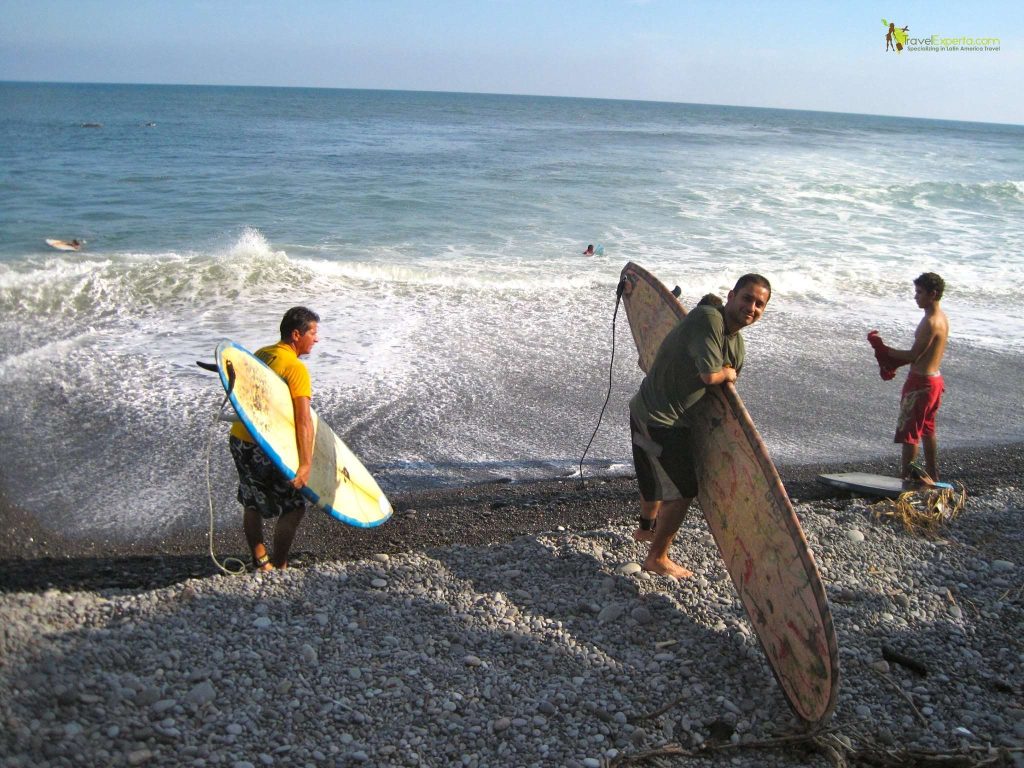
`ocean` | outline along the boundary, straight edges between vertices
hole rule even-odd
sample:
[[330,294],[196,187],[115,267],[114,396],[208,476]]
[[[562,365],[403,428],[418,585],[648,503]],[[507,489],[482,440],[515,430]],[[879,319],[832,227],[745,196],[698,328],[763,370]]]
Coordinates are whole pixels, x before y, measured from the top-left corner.
[[[321,314],[321,341],[309,359],[316,408],[392,493],[430,487],[572,476],[611,386],[608,408],[585,465],[590,477],[632,472],[626,411],[641,378],[624,312],[615,315],[617,274],[630,259],[646,267],[692,304],[709,291],[724,296],[740,274],[757,270],[772,280],[774,295],[761,322],[747,331],[747,361],[738,388],[778,464],[898,456],[892,438],[901,381],[881,382],[865,335],[875,328],[894,346],[909,347],[919,315],[911,280],[925,270],[943,275],[952,335],[943,369],[948,389],[940,417],[939,449],[1023,440],[1021,365],[1024,337],[1019,291],[1024,281],[1024,127],[705,105],[469,94],[261,88],[0,83],[0,388],[0,491],[46,526],[71,534],[142,539],[206,523],[208,473],[220,524],[238,524],[225,425],[213,421],[224,390],[195,360],[211,360],[217,341],[227,337],[251,349],[272,342],[285,309],[303,303]],[[55,252],[43,238],[85,239],[80,252]],[[598,257],[580,255],[588,243],[602,246]]]

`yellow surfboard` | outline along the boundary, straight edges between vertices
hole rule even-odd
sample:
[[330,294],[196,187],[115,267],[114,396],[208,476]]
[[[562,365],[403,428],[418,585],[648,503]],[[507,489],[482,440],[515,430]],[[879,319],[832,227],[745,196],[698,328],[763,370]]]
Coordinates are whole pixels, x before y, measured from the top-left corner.
[[[253,437],[286,477],[294,479],[298,465],[293,408],[288,386],[275,372],[246,349],[226,339],[216,349],[217,369],[235,412]],[[393,512],[391,505],[373,477],[340,438],[311,410],[315,436],[310,478],[301,493],[333,517],[347,524],[358,527],[375,527],[389,519]]]

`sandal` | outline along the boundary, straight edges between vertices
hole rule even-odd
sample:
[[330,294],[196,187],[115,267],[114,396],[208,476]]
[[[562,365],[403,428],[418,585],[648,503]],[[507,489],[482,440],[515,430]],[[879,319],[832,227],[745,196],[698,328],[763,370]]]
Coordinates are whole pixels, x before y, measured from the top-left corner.
[[935,482],[930,476],[922,465],[915,461],[910,464],[908,468],[908,476],[903,479],[903,484],[905,489],[929,487],[934,486]]
[[268,554],[265,551],[264,554],[258,557],[255,557],[253,561],[253,569],[257,572],[264,572],[274,570],[274,567],[271,562]]

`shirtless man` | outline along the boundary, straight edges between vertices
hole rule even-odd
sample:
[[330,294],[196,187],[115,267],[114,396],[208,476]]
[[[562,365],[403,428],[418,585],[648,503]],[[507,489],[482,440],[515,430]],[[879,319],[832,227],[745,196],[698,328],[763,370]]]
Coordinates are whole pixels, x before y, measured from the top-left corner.
[[902,391],[899,418],[894,441],[902,444],[901,477],[905,480],[917,480],[913,466],[918,450],[918,442],[923,443],[926,473],[933,482],[938,480],[936,427],[935,420],[944,390],[944,383],[939,369],[946,349],[949,330],[948,318],[939,305],[945,288],[943,278],[934,273],[924,273],[914,280],[916,304],[924,311],[924,316],[916,329],[913,346],[905,351],[886,347],[886,352],[896,361],[910,364],[910,371]]
[[740,277],[723,307],[709,300],[694,308],[665,338],[638,392],[630,402],[630,420],[634,460],[641,499],[640,527],[634,535],[638,540],[651,542],[643,566],[645,570],[678,578],[689,578],[693,573],[669,559],[670,547],[698,488],[689,432],[688,412],[706,393],[709,386],[735,382],[743,364],[745,349],[740,331],[760,319],[770,298],[771,288],[768,280],[755,273]]

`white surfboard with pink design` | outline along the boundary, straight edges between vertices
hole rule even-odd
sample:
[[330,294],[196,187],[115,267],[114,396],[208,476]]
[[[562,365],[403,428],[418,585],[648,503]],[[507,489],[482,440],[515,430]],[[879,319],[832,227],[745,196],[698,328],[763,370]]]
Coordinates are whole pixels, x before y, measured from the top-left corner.
[[[796,715],[813,725],[825,723],[836,706],[840,675],[837,639],[824,587],[796,514],[763,442],[733,385],[712,386],[692,411],[700,506],[777,681]],[[646,270],[631,262],[622,269],[623,301],[639,354],[638,364],[646,373],[666,335],[687,313],[677,298]]]

